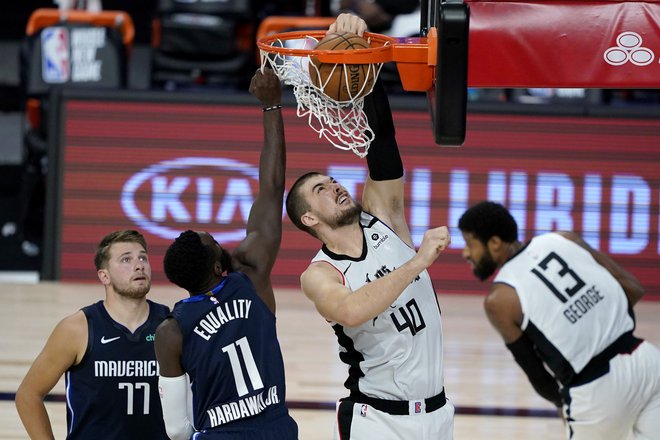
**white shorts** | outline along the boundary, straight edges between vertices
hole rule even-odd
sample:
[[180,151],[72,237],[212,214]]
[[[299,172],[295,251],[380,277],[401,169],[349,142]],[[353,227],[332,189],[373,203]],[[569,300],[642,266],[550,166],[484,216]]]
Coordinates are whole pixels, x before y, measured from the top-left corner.
[[453,440],[453,431],[454,407],[448,399],[442,407],[429,413],[423,412],[416,414],[412,410],[410,415],[394,415],[379,410],[368,404],[354,402],[347,398],[337,402],[337,423],[335,427],[334,440],[390,440],[415,439]]
[[609,361],[610,371],[603,376],[589,383],[569,388],[570,404],[562,409],[567,422],[567,437],[572,440],[624,440],[628,439],[649,440],[660,438],[660,351],[651,343],[644,341],[630,354],[619,354]]

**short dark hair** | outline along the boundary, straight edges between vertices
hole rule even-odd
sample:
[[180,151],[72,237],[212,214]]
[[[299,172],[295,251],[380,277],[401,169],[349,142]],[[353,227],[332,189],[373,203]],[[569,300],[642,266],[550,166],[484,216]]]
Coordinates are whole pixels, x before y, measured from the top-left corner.
[[471,233],[480,241],[485,245],[491,237],[497,236],[505,242],[510,243],[517,241],[518,229],[516,221],[505,207],[501,204],[489,201],[483,201],[474,205],[464,212],[458,223],[458,227],[462,232]]
[[306,232],[318,238],[314,230],[303,224],[300,217],[306,212],[310,210],[310,205],[305,199],[301,192],[301,187],[306,181],[315,176],[322,175],[321,173],[313,171],[300,176],[291,187],[286,199],[286,208],[287,214],[292,223],[301,230]]
[[94,263],[97,270],[105,268],[110,257],[109,250],[112,245],[116,243],[123,243],[127,242],[132,243],[138,243],[144,248],[145,252],[148,251],[146,241],[143,235],[137,231],[133,230],[119,230],[110,233],[103,237],[99,243],[94,258]]
[[[199,234],[191,230],[186,230],[179,235],[167,249],[163,261],[164,271],[169,281],[190,292],[200,292],[207,287],[206,284],[210,278],[216,261],[215,252],[210,246],[203,243]],[[221,264],[224,270],[231,271],[231,257],[225,249],[221,248],[222,253]]]

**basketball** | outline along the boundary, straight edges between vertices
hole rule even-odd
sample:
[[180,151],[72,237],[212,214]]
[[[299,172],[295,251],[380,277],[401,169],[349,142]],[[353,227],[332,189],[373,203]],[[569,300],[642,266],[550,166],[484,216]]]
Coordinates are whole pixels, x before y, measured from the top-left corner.
[[[347,101],[364,95],[371,91],[375,75],[373,66],[369,64],[346,64],[324,63],[319,62],[317,57],[311,55],[309,69],[310,79],[313,85],[321,89],[329,97],[337,101]],[[371,48],[369,42],[365,39],[353,33],[345,32],[341,33],[331,33],[317,43],[314,50],[350,50]]]

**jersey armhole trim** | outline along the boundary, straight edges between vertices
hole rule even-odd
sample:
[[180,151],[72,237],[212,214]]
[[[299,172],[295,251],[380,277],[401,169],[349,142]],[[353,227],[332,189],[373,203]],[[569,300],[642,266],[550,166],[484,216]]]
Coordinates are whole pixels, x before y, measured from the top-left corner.
[[91,355],[93,345],[94,335],[94,329],[91,321],[91,317],[87,314],[85,310],[81,310],[85,319],[85,323],[87,328],[87,342],[84,353],[79,363],[71,366],[69,370],[75,370],[83,367],[88,359]]
[[317,260],[312,263],[325,263],[329,265],[339,273],[342,279],[342,285],[345,286],[346,286],[346,279],[344,273],[340,270],[334,265],[330,262],[326,260]]

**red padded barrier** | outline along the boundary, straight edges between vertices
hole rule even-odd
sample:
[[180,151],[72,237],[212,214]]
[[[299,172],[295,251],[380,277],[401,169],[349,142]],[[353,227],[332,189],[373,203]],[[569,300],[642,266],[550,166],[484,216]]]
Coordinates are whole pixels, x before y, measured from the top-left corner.
[[526,87],[632,88],[660,88],[660,1],[636,2],[573,2],[557,1],[535,2],[470,1],[469,65],[468,82],[470,87],[503,87],[507,88]]

